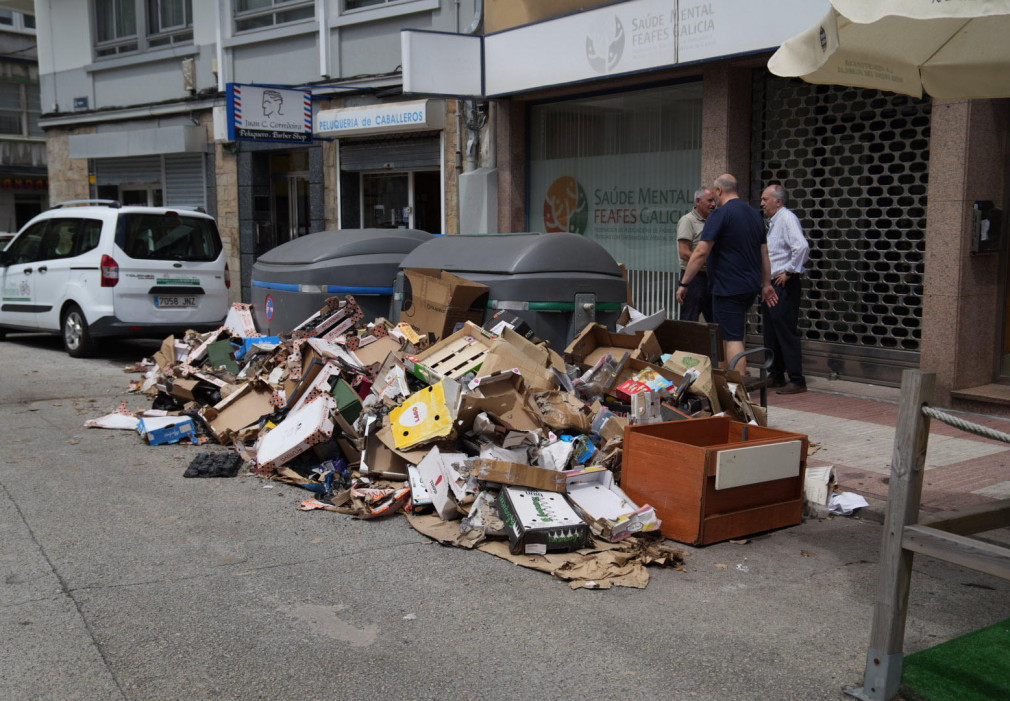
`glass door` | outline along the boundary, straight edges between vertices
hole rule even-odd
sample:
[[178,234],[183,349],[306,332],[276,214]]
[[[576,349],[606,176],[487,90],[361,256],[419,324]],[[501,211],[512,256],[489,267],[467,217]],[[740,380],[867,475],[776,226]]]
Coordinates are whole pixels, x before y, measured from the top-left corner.
[[362,174],[362,228],[410,228],[412,211],[410,202],[409,173],[373,174]]
[[309,181],[308,174],[294,173],[287,176],[288,220],[290,239],[309,234],[311,221],[310,212]]

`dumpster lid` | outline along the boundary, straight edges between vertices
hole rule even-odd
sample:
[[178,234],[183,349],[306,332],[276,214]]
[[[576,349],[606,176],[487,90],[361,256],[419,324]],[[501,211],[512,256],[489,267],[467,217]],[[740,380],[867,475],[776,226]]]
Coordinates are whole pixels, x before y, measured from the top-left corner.
[[432,239],[432,235],[426,232],[412,229],[344,229],[323,231],[296,238],[272,249],[260,256],[256,262],[285,265],[308,265],[339,258],[373,254],[408,253],[421,244]]
[[522,233],[516,234],[454,235],[435,238],[416,248],[402,260],[400,267],[438,269],[459,273],[522,274],[553,272],[578,272],[621,276],[621,270],[611,255],[598,243],[581,235],[569,233]]

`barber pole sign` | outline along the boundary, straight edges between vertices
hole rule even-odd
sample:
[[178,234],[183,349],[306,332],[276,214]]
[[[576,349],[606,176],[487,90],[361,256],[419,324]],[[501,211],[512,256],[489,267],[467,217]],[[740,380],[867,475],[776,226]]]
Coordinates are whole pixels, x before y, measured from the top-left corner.
[[228,83],[227,88],[228,140],[237,140],[294,143],[308,143],[312,141],[313,123],[311,91],[277,86]]

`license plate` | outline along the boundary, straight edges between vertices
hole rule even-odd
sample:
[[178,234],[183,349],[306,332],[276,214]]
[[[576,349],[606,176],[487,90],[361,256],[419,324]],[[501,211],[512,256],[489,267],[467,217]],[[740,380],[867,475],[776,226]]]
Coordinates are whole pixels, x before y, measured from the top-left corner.
[[157,296],[153,298],[155,306],[159,308],[184,308],[197,306],[197,296]]

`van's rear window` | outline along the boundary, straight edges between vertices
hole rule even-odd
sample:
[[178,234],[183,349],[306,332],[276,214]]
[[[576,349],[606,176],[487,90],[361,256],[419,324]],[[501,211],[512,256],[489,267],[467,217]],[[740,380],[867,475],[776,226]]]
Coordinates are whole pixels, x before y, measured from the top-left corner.
[[213,220],[181,214],[124,214],[119,217],[116,239],[117,245],[130,257],[136,259],[194,261],[215,261],[222,250],[221,240]]

